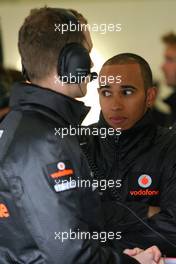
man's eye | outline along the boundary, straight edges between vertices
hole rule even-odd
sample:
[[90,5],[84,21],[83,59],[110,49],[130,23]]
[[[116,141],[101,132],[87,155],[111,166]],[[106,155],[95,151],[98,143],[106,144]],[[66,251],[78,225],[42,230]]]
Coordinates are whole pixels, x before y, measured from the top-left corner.
[[107,97],[111,96],[111,93],[108,91],[104,91],[102,92],[103,96]]
[[166,62],[171,63],[176,63],[176,58],[168,58],[167,57]]
[[131,95],[135,92],[132,90],[123,90],[122,92],[123,94],[129,96],[127,95]]

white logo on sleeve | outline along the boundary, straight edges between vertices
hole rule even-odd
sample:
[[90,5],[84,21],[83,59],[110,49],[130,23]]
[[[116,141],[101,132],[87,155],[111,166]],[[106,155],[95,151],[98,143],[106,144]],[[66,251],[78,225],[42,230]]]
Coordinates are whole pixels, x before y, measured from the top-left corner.
[[138,182],[139,186],[143,188],[147,188],[152,184],[152,180],[151,176],[147,175],[143,174],[145,175],[141,175],[138,180]]
[[58,162],[57,166],[58,170],[65,170],[65,163],[63,162]]

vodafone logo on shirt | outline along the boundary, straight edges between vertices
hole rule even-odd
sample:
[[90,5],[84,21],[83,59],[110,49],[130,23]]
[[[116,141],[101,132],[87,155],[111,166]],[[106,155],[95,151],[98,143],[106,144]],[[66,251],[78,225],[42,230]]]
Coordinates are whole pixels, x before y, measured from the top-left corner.
[[152,182],[152,178],[148,175],[144,174],[142,175],[138,178],[138,182],[139,186],[143,188],[147,188],[151,186]]
[[143,175],[139,176],[138,180],[138,184],[141,189],[130,190],[129,193],[132,196],[155,196],[159,195],[159,190],[155,190],[152,188],[151,190],[150,188],[152,184],[152,177],[146,174],[141,174]]

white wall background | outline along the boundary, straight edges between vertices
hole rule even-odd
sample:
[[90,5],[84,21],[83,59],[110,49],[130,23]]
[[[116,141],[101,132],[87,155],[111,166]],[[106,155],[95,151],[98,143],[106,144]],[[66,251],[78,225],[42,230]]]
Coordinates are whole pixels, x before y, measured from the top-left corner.
[[[163,48],[160,37],[167,32],[172,30],[176,31],[176,0],[111,0],[107,1],[91,0],[87,0],[43,1],[4,1],[0,0],[0,13],[3,38],[3,42],[5,66],[10,67],[19,68],[20,63],[20,59],[17,48],[17,41],[18,31],[25,17],[29,14],[29,10],[37,7],[41,7],[45,5],[55,7],[71,8],[76,9],[82,13],[88,20],[89,24],[113,23],[116,24],[120,23],[122,28],[121,32],[107,32],[106,34],[102,34],[99,32],[92,32],[92,37],[94,45],[94,49],[92,53],[92,58],[94,62],[96,71],[100,69],[101,65],[105,60],[114,55],[121,52],[134,52],[144,57],[150,64],[156,79],[162,80],[163,78],[160,68],[162,61],[162,56]],[[98,104],[98,97],[96,89],[97,83],[89,85],[88,94],[84,99],[87,104],[92,106],[92,109],[85,122],[85,124],[95,122],[98,118],[99,109]],[[162,92],[160,96],[162,97],[169,93],[169,89],[163,86]]]

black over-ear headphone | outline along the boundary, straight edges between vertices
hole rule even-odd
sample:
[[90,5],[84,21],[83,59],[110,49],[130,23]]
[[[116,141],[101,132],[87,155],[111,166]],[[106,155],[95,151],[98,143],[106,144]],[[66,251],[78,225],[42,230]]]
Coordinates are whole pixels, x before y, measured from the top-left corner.
[[[82,44],[78,43],[74,42],[76,43],[70,43],[65,45],[61,51],[59,57],[58,56],[57,71],[58,75],[61,81],[67,83],[78,83],[78,84],[84,81],[86,77],[86,76],[90,75],[90,81],[97,78],[97,76],[98,76],[96,72],[90,72],[91,68],[91,59],[88,51]],[[66,24],[71,25],[69,24],[74,24],[77,30],[78,28],[79,31],[79,23],[77,19],[74,14],[70,11],[65,9],[58,9],[60,12],[61,16],[66,20]],[[29,78],[26,70],[22,64],[23,71],[23,75],[24,74],[27,80],[29,80]]]
[[96,75],[96,77],[97,77],[96,73],[92,73],[90,72],[91,66],[91,60],[89,54],[89,53],[86,48],[82,45],[78,43],[71,43],[66,45],[65,45],[63,49],[60,54],[58,61],[58,75],[59,75],[62,82],[71,83],[78,83],[78,84],[84,81],[86,77],[86,76],[90,75],[90,81],[94,79]]
[[[63,82],[70,83],[78,83],[78,84],[84,81],[86,77],[86,76],[90,75],[90,81],[97,78],[97,76],[98,76],[96,72],[90,72],[91,68],[91,59],[88,51],[82,44],[76,43],[70,43],[65,45],[61,51],[61,52],[58,59],[58,66],[57,71],[61,81]],[[65,15],[68,24],[71,23],[75,24],[75,25],[79,31],[79,22],[71,11],[64,10]]]

